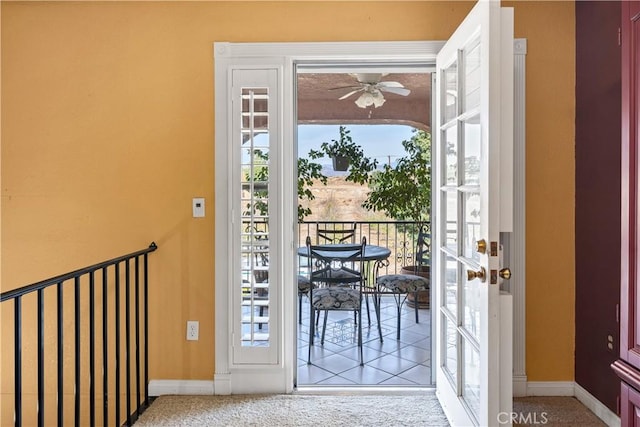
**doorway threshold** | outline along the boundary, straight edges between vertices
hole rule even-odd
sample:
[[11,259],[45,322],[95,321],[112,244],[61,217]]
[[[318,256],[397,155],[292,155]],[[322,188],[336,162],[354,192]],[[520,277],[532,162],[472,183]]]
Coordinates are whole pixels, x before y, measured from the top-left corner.
[[377,395],[381,394],[388,395],[412,395],[435,394],[436,390],[436,386],[420,386],[416,387],[408,386],[363,386],[359,385],[353,386],[311,386],[305,385],[295,388],[292,394],[325,395]]

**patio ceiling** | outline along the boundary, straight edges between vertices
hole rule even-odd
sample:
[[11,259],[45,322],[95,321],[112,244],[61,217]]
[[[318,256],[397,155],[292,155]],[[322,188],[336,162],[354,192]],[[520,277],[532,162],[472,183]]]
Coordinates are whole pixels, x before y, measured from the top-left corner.
[[330,90],[337,87],[353,86],[357,84],[356,79],[351,74],[325,73],[300,73],[298,77],[298,124],[405,124],[424,130],[430,130],[431,110],[431,76],[427,73],[392,73],[383,77],[381,81],[397,81],[412,92],[408,96],[402,96],[384,91],[385,103],[376,109],[372,106],[364,109],[357,106],[355,102],[361,92],[353,95],[343,100],[339,100],[340,97],[349,93],[351,89]]

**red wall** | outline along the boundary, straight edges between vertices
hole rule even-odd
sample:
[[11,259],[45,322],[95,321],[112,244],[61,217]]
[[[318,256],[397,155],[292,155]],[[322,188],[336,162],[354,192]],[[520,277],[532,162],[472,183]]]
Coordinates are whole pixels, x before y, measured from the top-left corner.
[[[576,234],[576,328],[575,381],[616,413],[619,380],[609,366],[617,359],[619,334],[616,313],[620,292],[620,160],[621,81],[620,50],[618,44],[618,29],[620,25],[620,3],[576,1]],[[607,348],[607,335],[614,336],[613,350]]]

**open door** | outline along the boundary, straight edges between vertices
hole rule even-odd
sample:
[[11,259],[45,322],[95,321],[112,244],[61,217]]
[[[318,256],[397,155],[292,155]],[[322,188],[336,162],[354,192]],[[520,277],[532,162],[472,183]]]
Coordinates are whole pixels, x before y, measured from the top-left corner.
[[513,9],[501,7],[497,1],[479,1],[437,56],[435,146],[434,178],[436,243],[434,252],[436,293],[437,391],[442,405],[453,425],[511,425],[512,343],[508,332],[512,321],[510,299],[501,297],[500,287],[501,277],[508,278],[510,272],[501,265],[501,237],[512,230],[513,64]]

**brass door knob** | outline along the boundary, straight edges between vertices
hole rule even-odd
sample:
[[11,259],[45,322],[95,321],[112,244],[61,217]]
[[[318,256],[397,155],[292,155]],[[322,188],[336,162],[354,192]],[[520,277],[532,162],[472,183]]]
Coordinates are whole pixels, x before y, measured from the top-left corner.
[[475,242],[475,251],[481,254],[485,254],[487,249],[487,244],[485,240],[483,239],[481,239]]
[[484,267],[481,267],[479,271],[467,270],[467,281],[471,281],[475,279],[479,279],[483,282],[487,281],[486,280],[486,271]]
[[504,268],[499,271],[499,275],[502,279],[507,280],[509,280],[511,277],[511,272],[509,268]]

